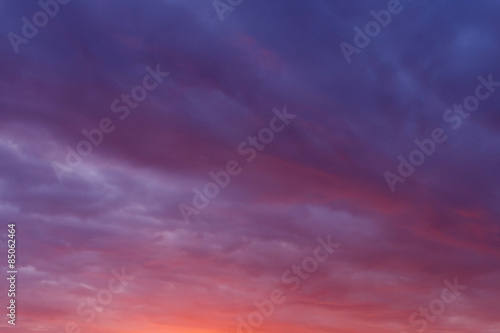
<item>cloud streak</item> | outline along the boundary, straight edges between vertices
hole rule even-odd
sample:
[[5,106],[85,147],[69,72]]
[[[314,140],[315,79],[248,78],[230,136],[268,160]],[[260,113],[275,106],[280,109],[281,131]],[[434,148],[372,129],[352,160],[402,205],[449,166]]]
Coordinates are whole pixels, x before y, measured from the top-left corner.
[[[468,288],[425,331],[495,333],[499,328],[496,306],[499,295],[499,189],[500,99],[494,94],[455,131],[447,131],[449,138],[392,194],[383,173],[394,169],[400,154],[415,150],[415,139],[429,138],[434,129],[443,125],[443,112],[475,91],[476,77],[499,72],[497,1],[413,1],[348,65],[338,44],[352,39],[354,26],[360,26],[373,19],[369,11],[388,5],[366,1],[245,1],[221,20],[210,1],[126,1],[68,2],[16,55],[8,38],[0,45],[0,109],[0,216],[3,222],[17,221],[19,312],[16,328],[24,332],[64,332],[67,322],[81,323],[81,332],[236,332],[236,318],[254,311],[253,301],[269,299],[271,291],[279,287],[282,274],[315,251],[314,239],[329,236],[342,246],[333,259],[321,263],[309,280],[287,298],[258,329],[263,332],[400,332],[408,329],[408,316],[440,295],[444,280],[456,278]],[[183,223],[178,204],[193,202],[193,188],[207,183],[210,170],[224,170],[242,142],[270,125],[270,110],[284,107],[299,117],[258,154],[257,159],[188,224]],[[117,127],[60,183],[50,163],[65,161],[67,145],[76,150],[85,130],[96,129],[102,119],[111,118]],[[89,324],[75,310],[79,303],[108,287],[112,269],[124,267],[137,277]],[[21,19],[41,9],[36,2],[7,2],[0,4],[2,34],[20,30]],[[170,74],[134,109],[121,99],[123,94],[139,97],[147,66],[158,65]],[[110,109],[115,100],[130,109],[125,121]]]

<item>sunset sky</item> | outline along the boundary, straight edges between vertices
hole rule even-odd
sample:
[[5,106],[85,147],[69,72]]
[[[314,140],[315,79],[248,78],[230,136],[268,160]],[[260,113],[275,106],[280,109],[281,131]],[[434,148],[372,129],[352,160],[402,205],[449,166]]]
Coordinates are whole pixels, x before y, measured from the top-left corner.
[[[219,0],[59,0],[4,0],[0,2],[0,154],[0,269],[1,332],[83,333],[500,333],[500,1],[494,0]],[[16,222],[17,261],[16,326],[7,323],[7,222]]]

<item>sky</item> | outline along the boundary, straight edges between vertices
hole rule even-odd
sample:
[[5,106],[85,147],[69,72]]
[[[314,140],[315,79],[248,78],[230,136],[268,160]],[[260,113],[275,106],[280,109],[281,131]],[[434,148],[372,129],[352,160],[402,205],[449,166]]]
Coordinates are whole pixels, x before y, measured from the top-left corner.
[[500,333],[498,302],[500,295],[500,89],[499,0],[352,0],[188,0],[28,1],[2,0],[0,6],[0,170],[1,270],[7,275],[8,223],[16,224],[16,324],[8,323],[9,283],[4,277],[1,283],[2,332],[79,333],[383,333]]

